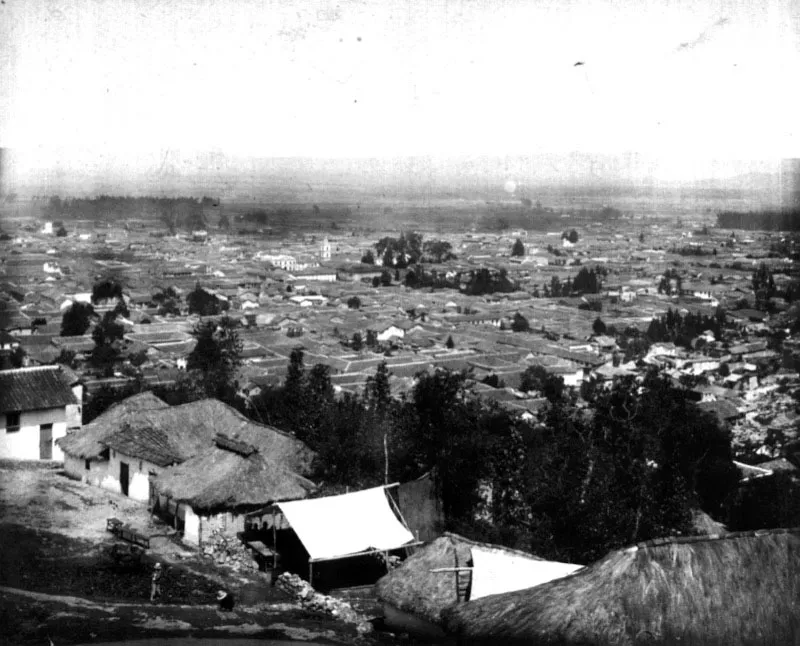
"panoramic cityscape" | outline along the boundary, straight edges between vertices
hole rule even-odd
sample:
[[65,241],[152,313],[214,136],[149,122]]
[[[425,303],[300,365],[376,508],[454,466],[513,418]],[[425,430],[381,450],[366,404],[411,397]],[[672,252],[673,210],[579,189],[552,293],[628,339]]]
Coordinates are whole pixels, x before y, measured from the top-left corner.
[[794,644],[800,640],[800,168],[788,70],[800,71],[796,7],[775,0],[762,12],[746,4],[496,2],[190,3],[88,3],[65,7],[44,1],[4,5],[0,146],[0,642],[11,644],[404,644]]

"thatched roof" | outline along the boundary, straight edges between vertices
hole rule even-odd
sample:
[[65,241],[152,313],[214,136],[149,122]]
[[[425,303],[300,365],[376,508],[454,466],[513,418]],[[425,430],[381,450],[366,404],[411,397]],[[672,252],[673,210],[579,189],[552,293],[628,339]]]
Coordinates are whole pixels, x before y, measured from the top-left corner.
[[295,473],[285,466],[255,451],[246,455],[216,443],[208,449],[183,463],[166,469],[152,480],[156,491],[177,501],[187,503],[198,513],[252,506],[264,506],[273,502],[293,500],[304,498],[316,488],[314,483]]
[[[458,602],[454,574],[430,572],[437,568],[465,567],[472,558],[471,549],[476,546],[486,549],[503,551],[534,560],[542,560],[532,555],[499,546],[472,541],[456,534],[447,533],[423,547],[405,561],[402,566],[381,578],[376,585],[377,595],[380,600],[388,603],[403,611],[415,614],[435,623],[440,623],[440,612]],[[468,583],[470,576],[470,571],[459,573]]]
[[727,534],[721,537],[700,537],[652,541],[611,553],[598,562],[570,576],[529,589],[486,597],[450,608],[442,613],[446,628],[466,643],[541,644],[612,646],[628,646],[660,644],[719,645],[733,646],[797,644],[800,633],[800,529]]
[[114,404],[90,423],[58,440],[56,442],[65,453],[74,457],[85,459],[97,457],[106,447],[102,442],[121,429],[123,424],[133,422],[139,419],[144,411],[170,408],[167,404],[150,392],[145,392],[129,397],[122,401]]
[[699,536],[719,535],[728,534],[728,529],[723,523],[716,521],[707,513],[699,509],[692,510],[692,529],[695,534]]
[[284,465],[296,473],[309,474],[314,454],[304,443],[290,434],[271,427],[253,422],[231,407],[218,400],[207,399],[171,407],[149,393],[143,393],[129,398],[112,407],[87,426],[63,438],[59,444],[66,453],[81,458],[97,457],[106,447],[106,441],[113,436],[116,443],[121,441],[118,433],[127,428],[132,434],[148,428],[150,432],[140,433],[143,439],[155,433],[166,435],[171,446],[178,448],[181,459],[188,459],[212,446],[219,432],[231,440],[253,445],[263,455]]

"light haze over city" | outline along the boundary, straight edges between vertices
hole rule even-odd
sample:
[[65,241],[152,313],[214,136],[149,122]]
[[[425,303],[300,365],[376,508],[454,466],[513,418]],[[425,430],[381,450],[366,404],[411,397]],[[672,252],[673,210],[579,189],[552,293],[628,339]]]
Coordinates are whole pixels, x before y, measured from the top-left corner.
[[[444,2],[87,2],[7,1],[1,23],[0,145],[9,150],[3,172],[6,185],[82,191],[119,186],[122,192],[142,183],[169,191],[171,181],[189,176],[230,178],[278,168],[297,176],[333,169],[383,181],[409,174],[405,156],[426,160],[412,164],[420,180],[457,181],[467,166],[500,182],[546,182],[565,178],[670,182],[779,172],[781,159],[797,155],[797,107],[800,72],[800,9],[788,0],[761,2],[560,2],[550,1]],[[278,164],[252,160],[295,158]],[[373,164],[363,159],[384,158],[395,161]],[[326,164],[319,159],[347,159],[352,161]]]

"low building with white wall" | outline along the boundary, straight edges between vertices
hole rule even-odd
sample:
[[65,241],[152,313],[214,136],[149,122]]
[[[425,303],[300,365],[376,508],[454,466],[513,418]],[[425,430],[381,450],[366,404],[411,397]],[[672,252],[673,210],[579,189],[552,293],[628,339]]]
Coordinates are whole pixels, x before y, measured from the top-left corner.
[[80,428],[80,417],[82,393],[82,386],[73,372],[57,365],[30,367],[0,371],[0,458],[32,460],[49,460],[64,461],[64,454],[56,442],[61,438],[66,437],[68,431]]

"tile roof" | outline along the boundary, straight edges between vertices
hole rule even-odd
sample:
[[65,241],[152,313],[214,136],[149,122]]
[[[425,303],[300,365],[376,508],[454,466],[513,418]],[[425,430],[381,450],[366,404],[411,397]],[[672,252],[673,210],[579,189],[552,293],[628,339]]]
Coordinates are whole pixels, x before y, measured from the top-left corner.
[[42,366],[0,371],[0,412],[15,411],[25,411],[58,408],[68,405],[74,405],[79,403],[70,387],[71,376],[67,376],[60,366]]
[[121,430],[104,440],[103,444],[125,456],[138,459],[142,459],[162,467],[183,461],[184,456],[169,440],[167,433],[162,429],[151,427],[132,428],[126,423]]

